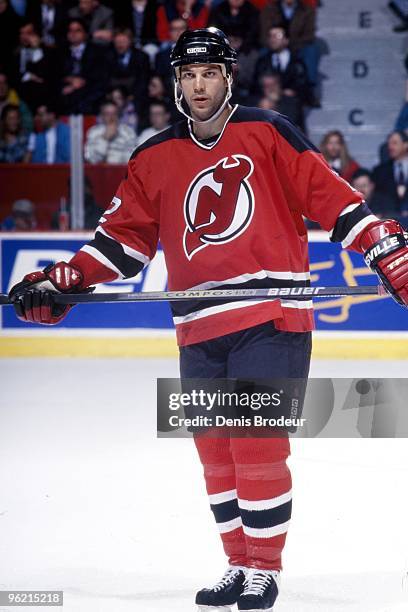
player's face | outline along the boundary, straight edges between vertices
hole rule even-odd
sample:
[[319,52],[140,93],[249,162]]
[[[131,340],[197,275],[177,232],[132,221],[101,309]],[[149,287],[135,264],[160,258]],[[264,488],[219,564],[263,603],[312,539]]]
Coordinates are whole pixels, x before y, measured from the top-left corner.
[[184,97],[190,109],[192,117],[200,121],[206,120],[216,112],[224,100],[226,92],[226,81],[222,73],[220,65],[215,64],[205,64],[201,65],[193,65],[183,66],[181,70],[181,77],[180,81]]

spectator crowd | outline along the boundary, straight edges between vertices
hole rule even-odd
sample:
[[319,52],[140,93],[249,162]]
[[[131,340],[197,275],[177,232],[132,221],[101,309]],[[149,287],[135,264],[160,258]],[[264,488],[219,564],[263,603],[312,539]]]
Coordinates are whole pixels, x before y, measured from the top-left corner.
[[354,188],[362,193],[368,206],[377,216],[385,218],[389,217],[398,219],[404,227],[408,227],[408,133],[396,128],[389,135],[385,144],[381,149],[381,162],[372,170],[360,167],[358,163],[351,157],[343,135],[340,131],[335,130],[327,132],[320,143],[320,150],[331,168],[351,184]]
[[86,136],[85,159],[91,163],[125,163],[131,149],[179,117],[173,101],[173,81],[170,58],[175,42],[186,29],[212,25],[221,28],[230,38],[238,53],[233,102],[280,110],[305,130],[304,109],[320,105],[316,92],[318,52],[315,36],[316,10],[314,0],[122,0],[118,2],[110,0],[0,0],[0,162],[27,162],[56,163],[69,159],[69,133],[66,126],[69,114],[80,114],[98,117]]
[[[316,39],[316,17],[319,0],[119,0],[0,0],[0,162],[53,164],[70,162],[70,141],[69,114],[81,114],[87,117],[84,151],[85,161],[91,164],[125,164],[134,148],[181,117],[173,103],[173,80],[169,57],[178,38],[187,28],[216,26],[226,33],[238,56],[234,77],[232,102],[277,111],[287,116],[305,132],[307,111],[320,106],[318,81],[319,45]],[[342,132],[330,130],[320,143],[321,151],[333,170],[364,193],[371,207],[377,214],[408,217],[408,101],[396,122],[395,129],[382,150],[382,163],[373,170],[361,168],[349,153]],[[18,200],[12,212],[20,221],[34,215],[26,200]]]

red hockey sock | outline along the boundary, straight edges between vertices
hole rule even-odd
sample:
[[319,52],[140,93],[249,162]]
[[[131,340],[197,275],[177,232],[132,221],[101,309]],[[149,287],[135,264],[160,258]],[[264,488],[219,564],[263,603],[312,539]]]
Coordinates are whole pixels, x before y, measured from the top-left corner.
[[291,512],[291,475],[285,460],[290,453],[289,440],[284,438],[231,438],[231,450],[235,465],[238,502],[246,543],[247,562],[248,566],[263,569],[281,569],[281,554],[285,543]]
[[246,555],[246,545],[237,498],[235,468],[230,450],[230,438],[213,438],[201,435],[194,438],[195,442],[204,471],[204,475],[212,512],[213,512],[221,537],[224,549],[231,565],[248,565]]

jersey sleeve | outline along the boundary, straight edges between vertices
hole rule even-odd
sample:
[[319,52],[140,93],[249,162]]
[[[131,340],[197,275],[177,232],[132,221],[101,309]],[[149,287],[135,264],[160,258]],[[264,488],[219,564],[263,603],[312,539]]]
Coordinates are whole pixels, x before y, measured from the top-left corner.
[[300,130],[284,117],[280,116],[274,123],[275,131],[275,161],[280,182],[290,206],[293,210],[320,224],[323,229],[330,232],[331,240],[342,242],[343,248],[354,248],[354,241],[357,235],[370,223],[377,219],[364,203],[363,196],[331,169],[319,151],[303,134]]
[[121,183],[109,206],[99,221],[93,240],[81,248],[70,263],[80,269],[84,276],[84,286],[113,280],[133,277],[145,267],[155,255],[157,249],[159,229],[159,207],[157,203],[148,198],[143,187],[144,174],[145,170],[143,165],[137,157],[129,161],[127,175]]

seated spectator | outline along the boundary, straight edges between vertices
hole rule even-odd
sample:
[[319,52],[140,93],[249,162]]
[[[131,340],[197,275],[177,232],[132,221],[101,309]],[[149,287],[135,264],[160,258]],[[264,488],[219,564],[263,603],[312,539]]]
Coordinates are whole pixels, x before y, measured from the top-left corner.
[[237,29],[233,29],[225,32],[228,37],[230,43],[237,53],[237,63],[234,67],[234,76],[232,88],[234,103],[246,104],[250,105],[250,100],[249,98],[254,79],[255,69],[258,58],[258,52],[253,48],[247,48],[244,44],[244,40]]
[[11,71],[12,77],[12,81],[21,97],[26,101],[33,113],[36,107],[51,97],[55,96],[56,88],[55,58],[53,51],[45,47],[41,44],[41,40],[32,23],[26,23],[20,29],[19,34],[20,44],[14,52]]
[[70,162],[70,129],[68,125],[58,120],[58,115],[56,109],[49,104],[38,106],[35,117],[36,123],[40,126],[42,131],[31,134],[28,149],[31,156],[28,161],[45,164],[66,163]]
[[40,35],[42,44],[47,47],[56,47],[63,44],[65,32],[67,14],[66,9],[62,3],[57,0],[33,0],[28,2],[26,14],[27,20],[34,24],[35,29]]
[[130,28],[133,33],[133,37],[137,48],[144,48],[145,46],[154,45],[157,41],[156,26],[157,0],[122,0],[118,3],[115,3],[115,23],[118,28]]
[[130,127],[136,132],[138,127],[138,116],[133,102],[128,94],[128,92],[125,87],[116,87],[107,93],[107,99],[115,104],[118,109],[120,123],[121,123]]
[[272,72],[279,75],[281,80],[283,93],[288,96],[293,96],[297,95],[300,101],[304,104],[309,104],[312,93],[308,81],[305,66],[301,60],[295,57],[289,48],[289,42],[285,29],[276,27],[269,30],[268,43],[268,50],[260,55],[255,68],[255,91],[260,93],[260,78],[266,73],[270,74]]
[[246,52],[250,49],[258,47],[259,29],[259,11],[247,0],[225,0],[212,9],[209,20],[209,24],[218,28],[225,32],[229,32],[233,30],[235,34],[241,37],[243,41],[243,47]]
[[316,14],[314,10],[298,0],[270,0],[261,12],[261,44],[267,47],[268,39],[268,34],[271,27],[283,27],[288,33],[290,47],[294,52],[298,51],[308,44],[315,40],[316,24]]
[[265,73],[261,78],[261,84],[262,96],[257,105],[261,108],[275,111],[288,117],[294,123],[303,130],[305,129],[303,110],[299,100],[296,96],[288,96],[283,93],[279,75],[273,73],[269,74]]
[[389,135],[387,142],[390,160],[375,167],[373,171],[373,178],[375,185],[375,194],[381,206],[380,211],[385,217],[390,216],[408,216],[408,137],[405,132],[394,132]]
[[37,228],[37,223],[35,215],[35,206],[29,199],[18,199],[12,205],[11,214],[3,220],[3,221],[0,225],[0,231],[19,232],[33,231]]
[[0,72],[0,114],[5,106],[10,104],[18,107],[20,112],[23,130],[27,133],[31,132],[33,128],[33,119],[30,110],[23,100],[21,100],[15,90],[10,88],[8,79],[5,73]]
[[113,11],[109,8],[103,5],[97,0],[79,0],[77,7],[70,9],[68,14],[70,19],[81,19],[86,25],[88,31],[93,42],[99,44],[106,44],[112,41],[114,24],[113,17]]
[[10,0],[0,0],[0,70],[5,70],[9,67],[14,49],[18,43],[19,30],[22,24],[22,19],[17,14],[10,4]]
[[165,86],[163,80],[160,76],[156,74],[152,74],[149,80],[148,85],[148,97],[152,99],[163,100],[167,101],[167,94]]
[[359,168],[359,164],[350,156],[343,134],[337,130],[332,130],[325,134],[320,144],[320,149],[322,154],[332,169],[343,178],[349,182],[354,172]]
[[138,107],[145,102],[147,95],[147,85],[150,73],[150,63],[148,55],[141,50],[137,49],[133,46],[133,39],[131,30],[127,29],[116,31],[113,41],[113,56],[109,84],[109,88],[125,87],[133,96]]
[[306,5],[300,0],[282,0],[272,1],[270,0],[261,13],[261,41],[263,45],[267,45],[268,39],[268,32],[271,27],[282,27],[288,31],[290,50],[301,58],[306,67],[310,83],[315,87],[318,82],[318,67],[320,56],[319,47],[315,40],[316,22],[316,14],[314,9]]
[[173,96],[169,96],[162,79],[159,75],[153,74],[150,78],[148,86],[148,98],[147,103],[139,112],[139,117],[140,121],[139,126],[140,130],[150,125],[149,120],[149,111],[151,103],[156,101],[163,102],[166,106],[170,113],[172,121],[180,120],[181,116],[175,105]]
[[22,125],[21,116],[18,106],[8,105],[3,108],[0,118],[0,162],[5,163],[16,163],[25,162],[29,159],[28,146],[28,134],[23,130]]
[[149,116],[150,126],[142,131],[138,139],[138,146],[140,145],[150,138],[168,128],[170,124],[170,113],[167,106],[164,102],[154,101],[150,104],[149,111]]
[[89,129],[86,139],[85,148],[85,158],[87,162],[94,163],[126,164],[136,146],[137,142],[135,131],[131,128],[119,122],[119,114],[117,106],[111,102],[105,102],[101,107],[101,117],[102,123]]
[[379,216],[382,217],[381,204],[381,200],[375,192],[375,186],[372,174],[367,168],[360,168],[355,171],[351,178],[350,184],[358,191],[363,194],[365,201],[369,208]]
[[94,44],[88,40],[86,25],[80,20],[74,19],[69,22],[67,36],[67,45],[61,52],[60,63],[62,84],[59,104],[60,114],[71,114],[75,113],[90,114],[95,114],[107,90],[107,81],[110,69],[107,55],[103,46]]
[[157,10],[157,37],[160,42],[164,42],[170,40],[170,22],[177,18],[181,18],[186,21],[189,29],[206,28],[209,17],[209,10],[210,0],[164,0]]
[[159,51],[156,56],[155,61],[155,71],[162,79],[169,95],[173,96],[173,72],[170,61],[170,57],[173,49],[179,37],[187,28],[187,24],[185,20],[180,18],[176,18],[170,22],[169,30],[170,34],[170,39],[162,44]]

